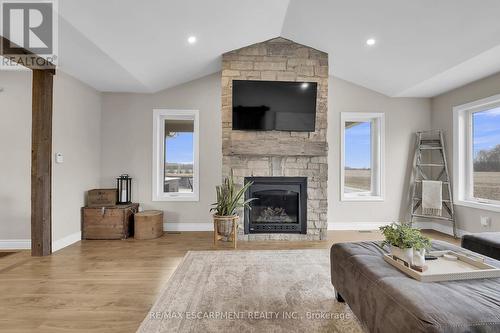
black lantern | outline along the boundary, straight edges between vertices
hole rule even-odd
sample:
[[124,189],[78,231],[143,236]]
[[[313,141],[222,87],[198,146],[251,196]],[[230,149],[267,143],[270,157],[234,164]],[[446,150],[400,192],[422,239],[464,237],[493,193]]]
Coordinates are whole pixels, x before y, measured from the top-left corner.
[[128,174],[122,174],[121,176],[117,178],[117,196],[118,194],[117,203],[120,204],[130,204],[131,202],[131,184],[132,178],[130,178]]

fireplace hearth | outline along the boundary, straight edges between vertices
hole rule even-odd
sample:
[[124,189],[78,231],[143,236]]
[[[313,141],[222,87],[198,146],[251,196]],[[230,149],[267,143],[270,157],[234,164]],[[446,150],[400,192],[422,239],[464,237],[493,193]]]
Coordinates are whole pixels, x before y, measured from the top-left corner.
[[244,221],[245,229],[245,234],[258,233],[290,233],[307,234],[307,177],[246,177],[244,182],[254,182],[245,194],[246,199],[253,198],[257,199],[250,203],[251,209],[246,209]]

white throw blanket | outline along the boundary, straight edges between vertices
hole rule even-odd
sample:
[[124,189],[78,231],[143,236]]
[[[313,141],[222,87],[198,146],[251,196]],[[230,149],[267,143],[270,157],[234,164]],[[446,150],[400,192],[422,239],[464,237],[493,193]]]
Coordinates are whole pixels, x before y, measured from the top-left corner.
[[438,181],[422,180],[422,212],[424,215],[437,216],[442,216],[442,181]]

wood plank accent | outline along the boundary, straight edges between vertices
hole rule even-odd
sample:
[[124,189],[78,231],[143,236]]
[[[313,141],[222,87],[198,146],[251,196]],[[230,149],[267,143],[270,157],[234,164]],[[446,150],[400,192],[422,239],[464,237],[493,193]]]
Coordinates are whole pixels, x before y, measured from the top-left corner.
[[31,189],[31,220],[32,256],[43,256],[51,254],[51,190],[52,168],[52,120],[53,98],[53,72],[46,70],[33,70],[32,89],[32,144]]
[[269,156],[283,156],[285,151],[287,156],[327,156],[328,147],[326,142],[317,141],[287,142],[283,142],[276,140],[266,139],[251,141],[253,140],[233,140],[223,144],[223,155],[226,156],[236,155]]

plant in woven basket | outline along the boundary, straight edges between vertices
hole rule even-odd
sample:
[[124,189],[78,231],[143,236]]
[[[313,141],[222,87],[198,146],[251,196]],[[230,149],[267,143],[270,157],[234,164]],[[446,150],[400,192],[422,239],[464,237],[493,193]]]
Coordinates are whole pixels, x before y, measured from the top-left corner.
[[248,182],[241,187],[236,186],[232,174],[231,176],[225,178],[223,184],[216,187],[217,201],[212,204],[210,211],[214,213],[214,220],[218,225],[218,229],[220,233],[226,236],[231,232],[232,223],[237,223],[238,217],[236,213],[238,208],[246,208],[251,209],[249,203],[256,199],[254,198],[244,199],[244,194],[253,183],[252,182]]

